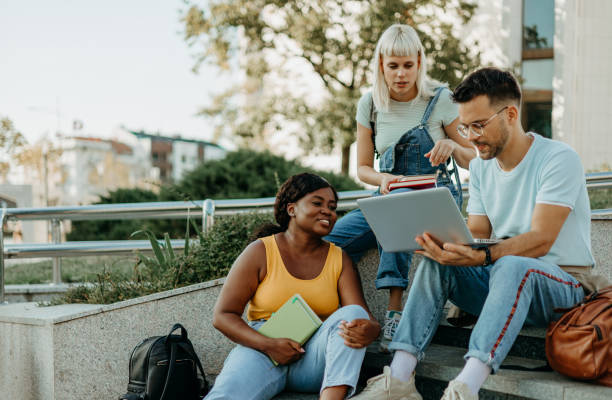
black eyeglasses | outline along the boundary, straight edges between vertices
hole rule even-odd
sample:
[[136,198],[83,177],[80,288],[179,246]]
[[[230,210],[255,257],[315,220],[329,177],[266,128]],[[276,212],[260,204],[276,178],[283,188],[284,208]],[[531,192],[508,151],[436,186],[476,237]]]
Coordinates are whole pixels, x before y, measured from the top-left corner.
[[484,132],[484,128],[498,115],[510,106],[505,106],[485,121],[481,123],[475,122],[468,125],[462,124],[457,125],[457,131],[463,138],[468,138],[470,131],[474,136],[478,137],[482,136]]

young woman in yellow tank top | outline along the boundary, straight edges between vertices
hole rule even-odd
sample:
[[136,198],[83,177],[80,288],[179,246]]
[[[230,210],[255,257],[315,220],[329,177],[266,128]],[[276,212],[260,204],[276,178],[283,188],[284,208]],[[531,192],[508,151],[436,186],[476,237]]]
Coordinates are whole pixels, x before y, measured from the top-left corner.
[[[321,239],[332,231],[336,218],[337,193],[325,179],[313,174],[303,173],[290,178],[284,183],[276,197],[274,213],[278,225],[269,225],[262,228],[257,235],[260,239],[251,243],[236,260],[227,278],[214,309],[213,325],[238,345],[232,350],[206,399],[270,399],[283,390],[320,393],[320,399],[343,399],[354,393],[366,348],[380,334],[380,326],[368,310],[357,274],[348,255],[339,248]],[[289,339],[272,339],[259,334],[256,329],[294,293],[299,293],[323,320],[323,324],[304,346]],[[248,303],[247,323],[241,317]],[[280,364],[276,368],[270,358]]]

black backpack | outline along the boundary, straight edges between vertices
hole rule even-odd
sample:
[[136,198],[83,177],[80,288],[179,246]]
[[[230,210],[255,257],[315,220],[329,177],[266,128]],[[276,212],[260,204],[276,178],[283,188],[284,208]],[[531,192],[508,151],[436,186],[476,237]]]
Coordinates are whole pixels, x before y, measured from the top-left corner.
[[[187,332],[183,325],[176,323],[167,336],[159,336],[147,338],[135,347],[131,354],[129,364],[129,381],[126,394],[119,396],[119,400],[200,400],[208,391],[208,384],[205,379],[203,368],[190,341],[187,336]],[[182,330],[179,336],[171,333],[178,329]]]

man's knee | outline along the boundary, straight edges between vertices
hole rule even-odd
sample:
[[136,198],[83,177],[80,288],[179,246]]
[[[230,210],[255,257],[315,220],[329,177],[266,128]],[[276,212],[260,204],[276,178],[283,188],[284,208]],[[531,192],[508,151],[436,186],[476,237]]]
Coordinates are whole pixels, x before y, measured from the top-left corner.
[[517,256],[508,255],[500,258],[495,262],[491,270],[491,279],[502,279],[520,276],[524,276],[529,269],[533,267],[529,262],[530,258]]
[[504,256],[495,262],[491,270],[489,285],[492,291],[499,290],[503,287],[508,287],[514,291],[517,286],[534,285],[538,284],[538,279],[531,279],[529,278],[540,270],[532,258],[516,256]]
[[420,263],[418,264],[414,279],[414,284],[419,281],[429,282],[433,279],[440,278],[444,276],[449,272],[452,267],[443,266],[437,262],[428,258],[424,257]]

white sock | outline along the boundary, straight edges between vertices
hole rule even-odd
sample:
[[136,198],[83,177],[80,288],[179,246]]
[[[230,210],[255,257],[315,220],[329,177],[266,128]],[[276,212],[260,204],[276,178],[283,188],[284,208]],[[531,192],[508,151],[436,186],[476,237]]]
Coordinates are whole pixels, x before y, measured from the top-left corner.
[[412,354],[408,352],[400,350],[397,350],[394,355],[393,359],[390,366],[391,370],[391,375],[395,378],[405,382],[409,382],[412,377],[412,374],[415,369],[417,362],[417,358]]
[[491,368],[480,360],[471,356],[467,361],[463,369],[455,379],[464,383],[468,386],[471,392],[476,395],[487,378],[491,373]]

